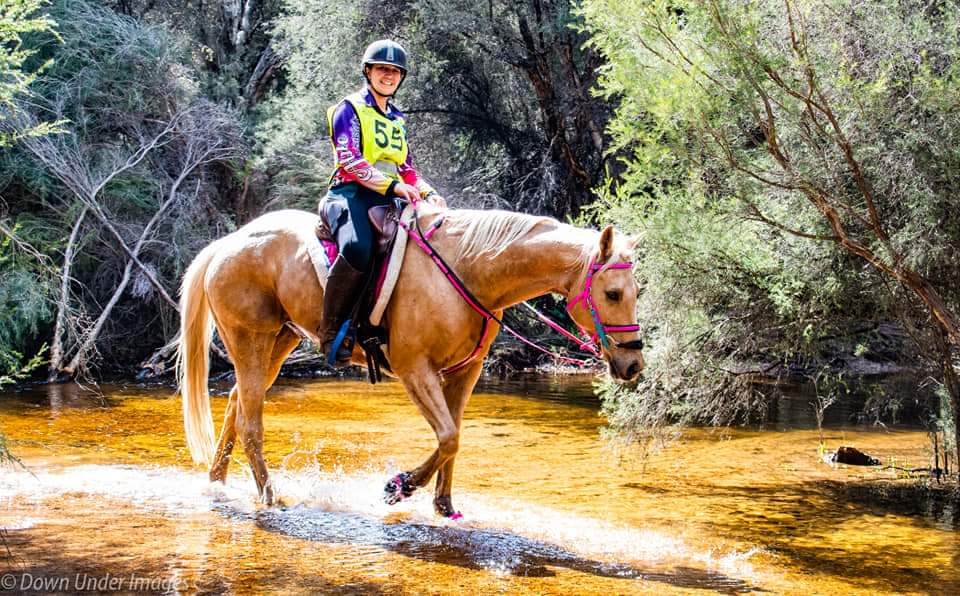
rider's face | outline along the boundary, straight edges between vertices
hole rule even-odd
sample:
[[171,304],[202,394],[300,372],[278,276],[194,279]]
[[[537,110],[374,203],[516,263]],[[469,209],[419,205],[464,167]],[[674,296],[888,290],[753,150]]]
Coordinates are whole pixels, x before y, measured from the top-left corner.
[[380,95],[385,96],[390,96],[394,94],[402,78],[402,72],[399,68],[389,65],[375,64],[368,68],[368,74],[374,91]]

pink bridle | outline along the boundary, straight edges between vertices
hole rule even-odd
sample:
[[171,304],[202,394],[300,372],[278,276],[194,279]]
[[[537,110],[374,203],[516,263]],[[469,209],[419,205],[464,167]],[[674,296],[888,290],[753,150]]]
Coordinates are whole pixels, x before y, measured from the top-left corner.
[[[481,353],[492,321],[496,322],[504,329],[526,344],[559,360],[578,365],[587,364],[587,361],[558,355],[528,339],[507,325],[477,300],[429,243],[429,239],[445,219],[441,216],[431,224],[425,234],[420,230],[418,217],[414,214],[415,229],[401,220],[399,224],[417,244],[435,263],[454,288],[471,308],[483,317],[480,338],[471,354],[459,362],[440,371],[442,375],[448,375],[465,367]],[[603,349],[609,347],[608,332],[635,332],[640,330],[640,325],[608,325],[601,322],[591,292],[593,275],[600,271],[607,269],[631,269],[633,264],[625,262],[602,265],[593,260],[589,266],[583,289],[567,306],[568,313],[581,299],[589,310],[595,326],[595,333],[591,336],[585,328],[577,324],[584,337],[574,335],[527,303],[522,304],[535,313],[538,318],[552,328],[578,344],[580,348],[599,358],[603,351],[597,347],[598,340]],[[616,346],[627,349],[642,349],[642,340],[634,340],[626,342],[619,342]]]
[[[629,262],[618,262],[604,265],[593,260],[590,265],[586,276],[583,290],[574,299],[569,301],[566,308],[568,312],[572,314],[572,310],[576,304],[582,301],[589,311],[596,331],[591,335],[588,330],[578,324],[579,329],[587,339],[581,342],[580,347],[589,351],[598,357],[601,353],[597,346],[598,342],[603,348],[609,347],[608,333],[621,332],[637,332],[641,329],[638,324],[624,325],[613,325],[602,323],[599,316],[597,308],[592,296],[592,282],[595,274],[605,269],[632,269],[633,264]],[[630,349],[639,349],[642,345],[636,345],[637,339],[629,342],[618,342],[618,346]]]

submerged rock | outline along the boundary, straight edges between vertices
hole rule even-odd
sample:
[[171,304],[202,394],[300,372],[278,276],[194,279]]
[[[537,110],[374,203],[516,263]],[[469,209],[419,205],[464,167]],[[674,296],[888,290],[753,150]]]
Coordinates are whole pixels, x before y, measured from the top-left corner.
[[880,460],[868,455],[853,447],[845,446],[841,446],[835,452],[827,454],[823,459],[828,463],[839,463],[851,465],[868,466],[872,466],[881,465]]

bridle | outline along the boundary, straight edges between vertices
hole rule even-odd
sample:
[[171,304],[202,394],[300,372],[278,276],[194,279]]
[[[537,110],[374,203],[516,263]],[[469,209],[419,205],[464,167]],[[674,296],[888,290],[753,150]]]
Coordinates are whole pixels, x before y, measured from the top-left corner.
[[[590,334],[588,330],[577,323],[578,327],[585,338],[577,338],[580,343],[580,347],[590,352],[596,356],[600,356],[602,350],[597,347],[608,348],[610,344],[609,333],[624,332],[637,332],[641,329],[638,324],[620,325],[612,325],[601,321],[596,304],[592,296],[592,284],[594,275],[608,269],[632,269],[633,265],[631,262],[620,262],[608,264],[597,263],[596,259],[592,259],[585,278],[583,290],[568,303],[566,307],[567,312],[572,315],[572,310],[581,300],[589,311],[594,327],[594,333]],[[643,348],[643,341],[638,339],[625,342],[616,342],[616,348],[637,350]]]

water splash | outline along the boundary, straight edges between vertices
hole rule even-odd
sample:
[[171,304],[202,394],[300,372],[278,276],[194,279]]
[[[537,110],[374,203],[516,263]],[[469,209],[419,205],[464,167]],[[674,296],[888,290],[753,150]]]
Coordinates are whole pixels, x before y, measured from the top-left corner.
[[663,581],[676,585],[737,591],[748,586],[741,578],[755,577],[749,561],[755,552],[699,552],[675,537],[654,531],[621,526],[555,509],[467,493],[458,493],[458,500],[470,516],[462,524],[438,518],[433,512],[430,490],[420,490],[414,497],[391,508],[381,501],[384,480],[396,471],[381,469],[348,474],[338,467],[326,472],[316,465],[299,471],[279,470],[272,475],[285,506],[258,509],[250,473],[233,475],[226,485],[208,482],[205,474],[176,468],[117,465],[84,465],[67,468],[5,474],[0,479],[0,500],[33,505],[41,511],[44,503],[70,494],[92,496],[91,506],[109,508],[112,501],[122,501],[138,509],[183,516],[213,512],[236,521],[252,521],[261,529],[319,543],[347,544],[368,554],[368,563],[388,550],[409,557],[489,571],[495,575],[546,576],[557,566],[606,577]]

